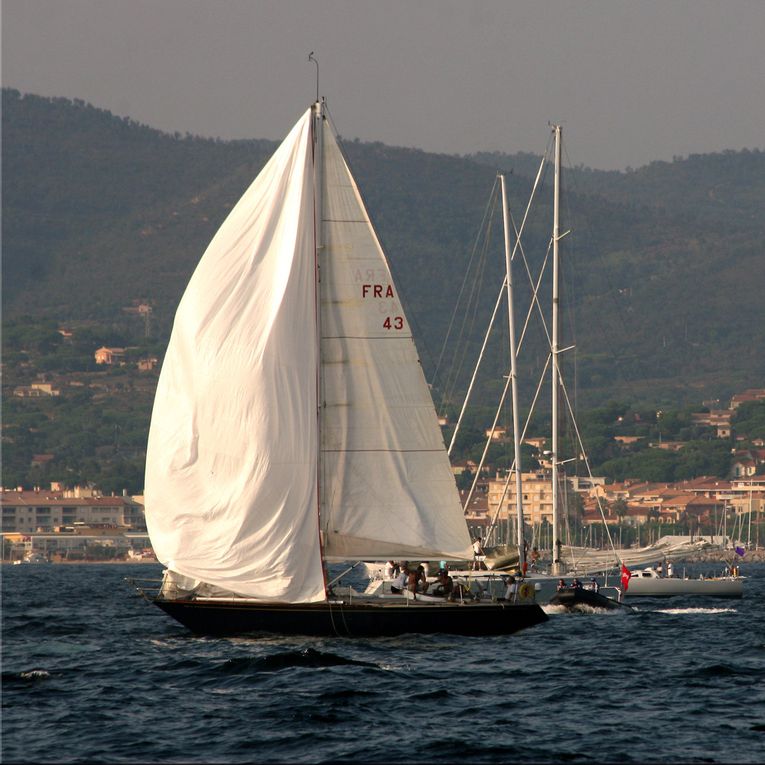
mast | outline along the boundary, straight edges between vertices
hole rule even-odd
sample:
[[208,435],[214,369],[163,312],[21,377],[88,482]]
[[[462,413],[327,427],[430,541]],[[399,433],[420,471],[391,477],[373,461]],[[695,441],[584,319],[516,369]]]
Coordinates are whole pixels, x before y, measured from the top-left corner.
[[552,345],[551,349],[552,363],[551,405],[552,427],[551,483],[552,487],[552,573],[557,576],[560,572],[559,518],[558,495],[558,467],[559,449],[558,428],[559,372],[559,243],[559,228],[560,176],[561,166],[561,125],[553,125],[555,140],[554,204],[553,219],[553,267],[552,320]]
[[520,430],[518,406],[517,377],[517,357],[512,280],[512,261],[510,243],[510,231],[505,176],[501,173],[500,178],[502,195],[506,277],[508,305],[508,317],[511,371],[511,389],[513,416],[513,433],[514,441],[517,535],[516,539],[519,552],[519,563],[522,569],[524,562],[524,533],[522,499],[522,484]]
[[[323,149],[323,125],[324,119],[323,102],[318,95],[318,62],[316,62],[317,70],[317,99],[314,105],[314,150],[315,240],[315,280],[316,345],[317,351],[316,387],[317,397],[316,405],[317,427],[317,490],[320,555],[323,563],[324,559],[324,534],[323,523],[325,504],[323,493],[325,483],[323,472],[323,440],[322,413],[324,401],[321,353],[321,275],[320,256],[323,250],[324,242],[323,190],[324,176]],[[326,567],[322,566],[327,586]],[[312,52],[309,58],[315,61]]]

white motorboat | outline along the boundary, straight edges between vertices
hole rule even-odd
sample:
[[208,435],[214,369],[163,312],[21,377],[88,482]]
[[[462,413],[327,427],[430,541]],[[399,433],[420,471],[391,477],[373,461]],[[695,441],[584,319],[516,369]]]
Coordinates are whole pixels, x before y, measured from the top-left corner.
[[626,597],[666,597],[682,595],[696,595],[714,597],[739,598],[743,596],[743,585],[744,577],[736,575],[729,575],[710,577],[700,576],[696,578],[669,576],[663,576],[653,568],[646,568],[640,571],[631,571],[631,575],[626,593]]

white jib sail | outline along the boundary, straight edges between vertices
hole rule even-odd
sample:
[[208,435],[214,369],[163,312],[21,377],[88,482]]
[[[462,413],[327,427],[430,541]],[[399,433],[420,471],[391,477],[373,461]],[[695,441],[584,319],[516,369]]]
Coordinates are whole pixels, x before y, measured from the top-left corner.
[[239,594],[271,601],[296,602],[320,601],[326,599],[320,554],[317,484],[317,378],[315,258],[311,112],[303,116],[221,226],[198,265],[179,305],[157,390],[148,441],[145,492],[147,526],[157,558],[174,572]]
[[321,516],[326,558],[334,559],[472,557],[470,539],[432,401],[390,269],[329,123],[324,129],[323,247],[320,253],[322,420]]

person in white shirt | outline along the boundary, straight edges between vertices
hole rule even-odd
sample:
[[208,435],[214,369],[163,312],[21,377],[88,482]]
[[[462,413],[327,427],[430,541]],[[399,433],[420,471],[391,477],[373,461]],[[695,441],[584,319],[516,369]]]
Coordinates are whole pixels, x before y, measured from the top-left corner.
[[408,562],[404,562],[401,568],[400,574],[398,576],[391,584],[391,592],[394,594],[402,594],[407,589],[410,573]]
[[482,545],[482,537],[477,537],[473,543],[474,560],[473,569],[478,570],[485,568],[485,564],[479,558],[485,555]]

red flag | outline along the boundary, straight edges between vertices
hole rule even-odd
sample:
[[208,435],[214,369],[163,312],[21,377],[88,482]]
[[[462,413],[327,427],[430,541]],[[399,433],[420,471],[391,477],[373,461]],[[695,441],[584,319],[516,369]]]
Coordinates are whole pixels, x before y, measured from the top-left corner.
[[621,582],[624,592],[628,591],[629,580],[631,577],[631,573],[622,562],[621,567]]

